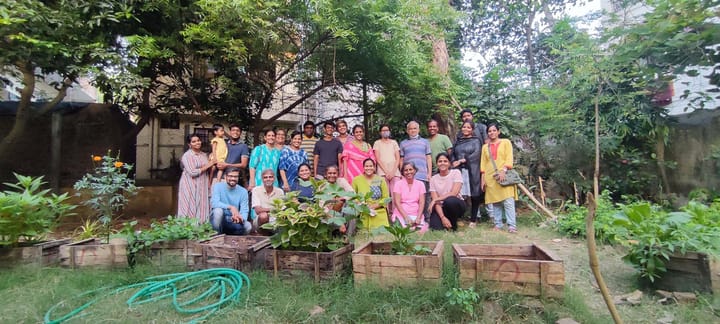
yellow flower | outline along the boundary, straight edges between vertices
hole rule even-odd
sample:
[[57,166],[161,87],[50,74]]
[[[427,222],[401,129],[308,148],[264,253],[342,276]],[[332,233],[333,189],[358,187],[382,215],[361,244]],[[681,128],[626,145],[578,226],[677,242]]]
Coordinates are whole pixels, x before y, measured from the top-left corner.
[[117,161],[119,162],[115,162],[114,165],[117,168],[119,168],[123,166],[124,165],[123,162]]
[[93,154],[92,159],[92,160],[96,162],[100,162],[102,159],[102,157],[100,156],[94,156]]

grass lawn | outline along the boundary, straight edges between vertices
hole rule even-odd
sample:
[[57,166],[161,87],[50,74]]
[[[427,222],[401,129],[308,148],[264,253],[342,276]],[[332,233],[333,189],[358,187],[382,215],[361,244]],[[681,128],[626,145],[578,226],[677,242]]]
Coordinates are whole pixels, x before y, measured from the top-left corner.
[[[333,322],[347,323],[422,323],[455,322],[504,323],[554,323],[558,318],[570,317],[582,323],[610,323],[611,319],[599,293],[593,286],[593,280],[589,269],[584,241],[561,237],[551,229],[537,227],[530,217],[523,217],[517,234],[494,232],[486,225],[473,229],[463,228],[458,233],[428,232],[422,240],[445,240],[445,264],[443,285],[437,287],[384,289],[368,286],[354,288],[351,275],[316,284],[308,277],[292,279],[276,279],[261,271],[249,273],[251,288],[244,287],[240,302],[225,308],[206,322],[213,323],[275,323],[298,322],[323,323]],[[536,242],[556,252],[565,262],[566,286],[564,299],[558,300],[546,300],[507,294],[498,294],[476,287],[481,301],[472,304],[472,313],[450,303],[446,293],[457,286],[456,271],[452,262],[451,243],[519,243]],[[187,271],[182,268],[166,267],[162,268],[140,265],[135,270],[123,269],[110,270],[90,269],[74,270],[51,267],[45,268],[26,266],[0,270],[0,323],[42,323],[45,312],[58,302],[69,299],[86,291],[108,286],[117,286],[138,282],[152,275]],[[73,319],[72,323],[176,323],[188,321],[193,317],[178,315],[168,302],[150,303],[129,310],[124,301],[133,293],[125,292],[114,296],[102,295],[100,301],[89,310],[89,314]],[[720,323],[720,297],[701,296],[697,305],[659,305],[656,298],[647,291],[640,306],[618,306],[625,323],[656,323],[658,319],[671,315],[676,323]],[[633,269],[621,261],[622,252],[612,246],[600,247],[601,267],[613,295],[628,293],[637,288]],[[361,234],[356,238],[356,245],[369,239],[369,235]],[[80,305],[76,300],[65,306],[65,312]]]

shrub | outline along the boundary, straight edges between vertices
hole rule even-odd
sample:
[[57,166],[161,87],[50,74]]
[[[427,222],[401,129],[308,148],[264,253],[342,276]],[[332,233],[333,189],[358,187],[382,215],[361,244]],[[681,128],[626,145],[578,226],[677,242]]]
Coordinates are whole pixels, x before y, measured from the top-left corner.
[[134,266],[137,253],[148,250],[153,244],[165,241],[188,240],[201,240],[206,239],[215,233],[210,224],[206,223],[198,226],[195,219],[191,218],[184,218],[168,216],[166,222],[159,222],[155,221],[150,225],[150,229],[139,231],[134,230],[138,221],[127,222],[123,224],[122,232],[125,236],[128,243],[127,248],[129,265]]
[[74,184],[74,189],[79,191],[78,196],[85,194],[89,197],[82,203],[95,211],[97,218],[102,225],[103,233],[108,241],[111,231],[112,223],[128,202],[128,197],[135,195],[140,188],[135,185],[135,181],[129,174],[133,167],[132,165],[122,162],[116,157],[110,156],[110,150],[106,156],[90,156],[95,167],[93,171],[85,175]]
[[[606,243],[616,243],[616,227],[613,223],[614,217],[618,210],[611,198],[611,193],[605,189],[597,200],[598,206],[594,223],[596,240]],[[585,238],[586,232],[585,219],[588,213],[588,207],[567,203],[567,213],[559,217],[556,228],[559,232],[569,236]]]
[[717,255],[720,250],[720,203],[714,203],[708,206],[692,201],[678,212],[667,212],[649,203],[636,204],[624,207],[622,211],[616,215],[614,223],[618,226],[618,236],[623,244],[628,247],[628,253],[622,258],[631,264],[640,272],[640,276],[646,278],[652,282],[663,275],[666,271],[665,263],[669,260],[670,255],[677,252],[682,254],[688,251],[699,252]]
[[4,183],[15,190],[0,191],[0,246],[7,245],[17,245],[21,239],[27,242],[35,242],[41,240],[54,229],[61,217],[68,215],[77,206],[65,203],[68,198],[67,193],[61,195],[51,194],[49,189],[40,190],[41,186],[45,184],[42,177],[33,177],[14,174],[18,181],[16,184]]

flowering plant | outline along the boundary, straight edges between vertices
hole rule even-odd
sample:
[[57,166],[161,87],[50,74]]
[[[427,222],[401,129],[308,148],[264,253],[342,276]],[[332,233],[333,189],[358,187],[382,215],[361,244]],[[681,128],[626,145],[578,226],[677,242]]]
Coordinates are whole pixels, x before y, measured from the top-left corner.
[[81,196],[87,194],[89,198],[82,203],[94,210],[103,229],[102,234],[106,235],[108,240],[113,222],[119,215],[116,215],[127,205],[129,197],[135,195],[140,188],[135,185],[135,180],[128,175],[134,166],[124,163],[119,160],[119,152],[117,157],[110,156],[111,150],[105,156],[90,156],[94,166],[94,171],[88,173],[75,183],[74,189],[79,191],[76,195]]

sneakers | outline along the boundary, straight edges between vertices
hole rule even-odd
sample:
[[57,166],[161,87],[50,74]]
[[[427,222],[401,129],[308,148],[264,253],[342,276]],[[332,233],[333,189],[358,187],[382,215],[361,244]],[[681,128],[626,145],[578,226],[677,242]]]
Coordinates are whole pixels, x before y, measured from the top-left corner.
[[508,232],[511,233],[517,233],[517,231],[516,227],[512,227],[512,226],[508,228]]

